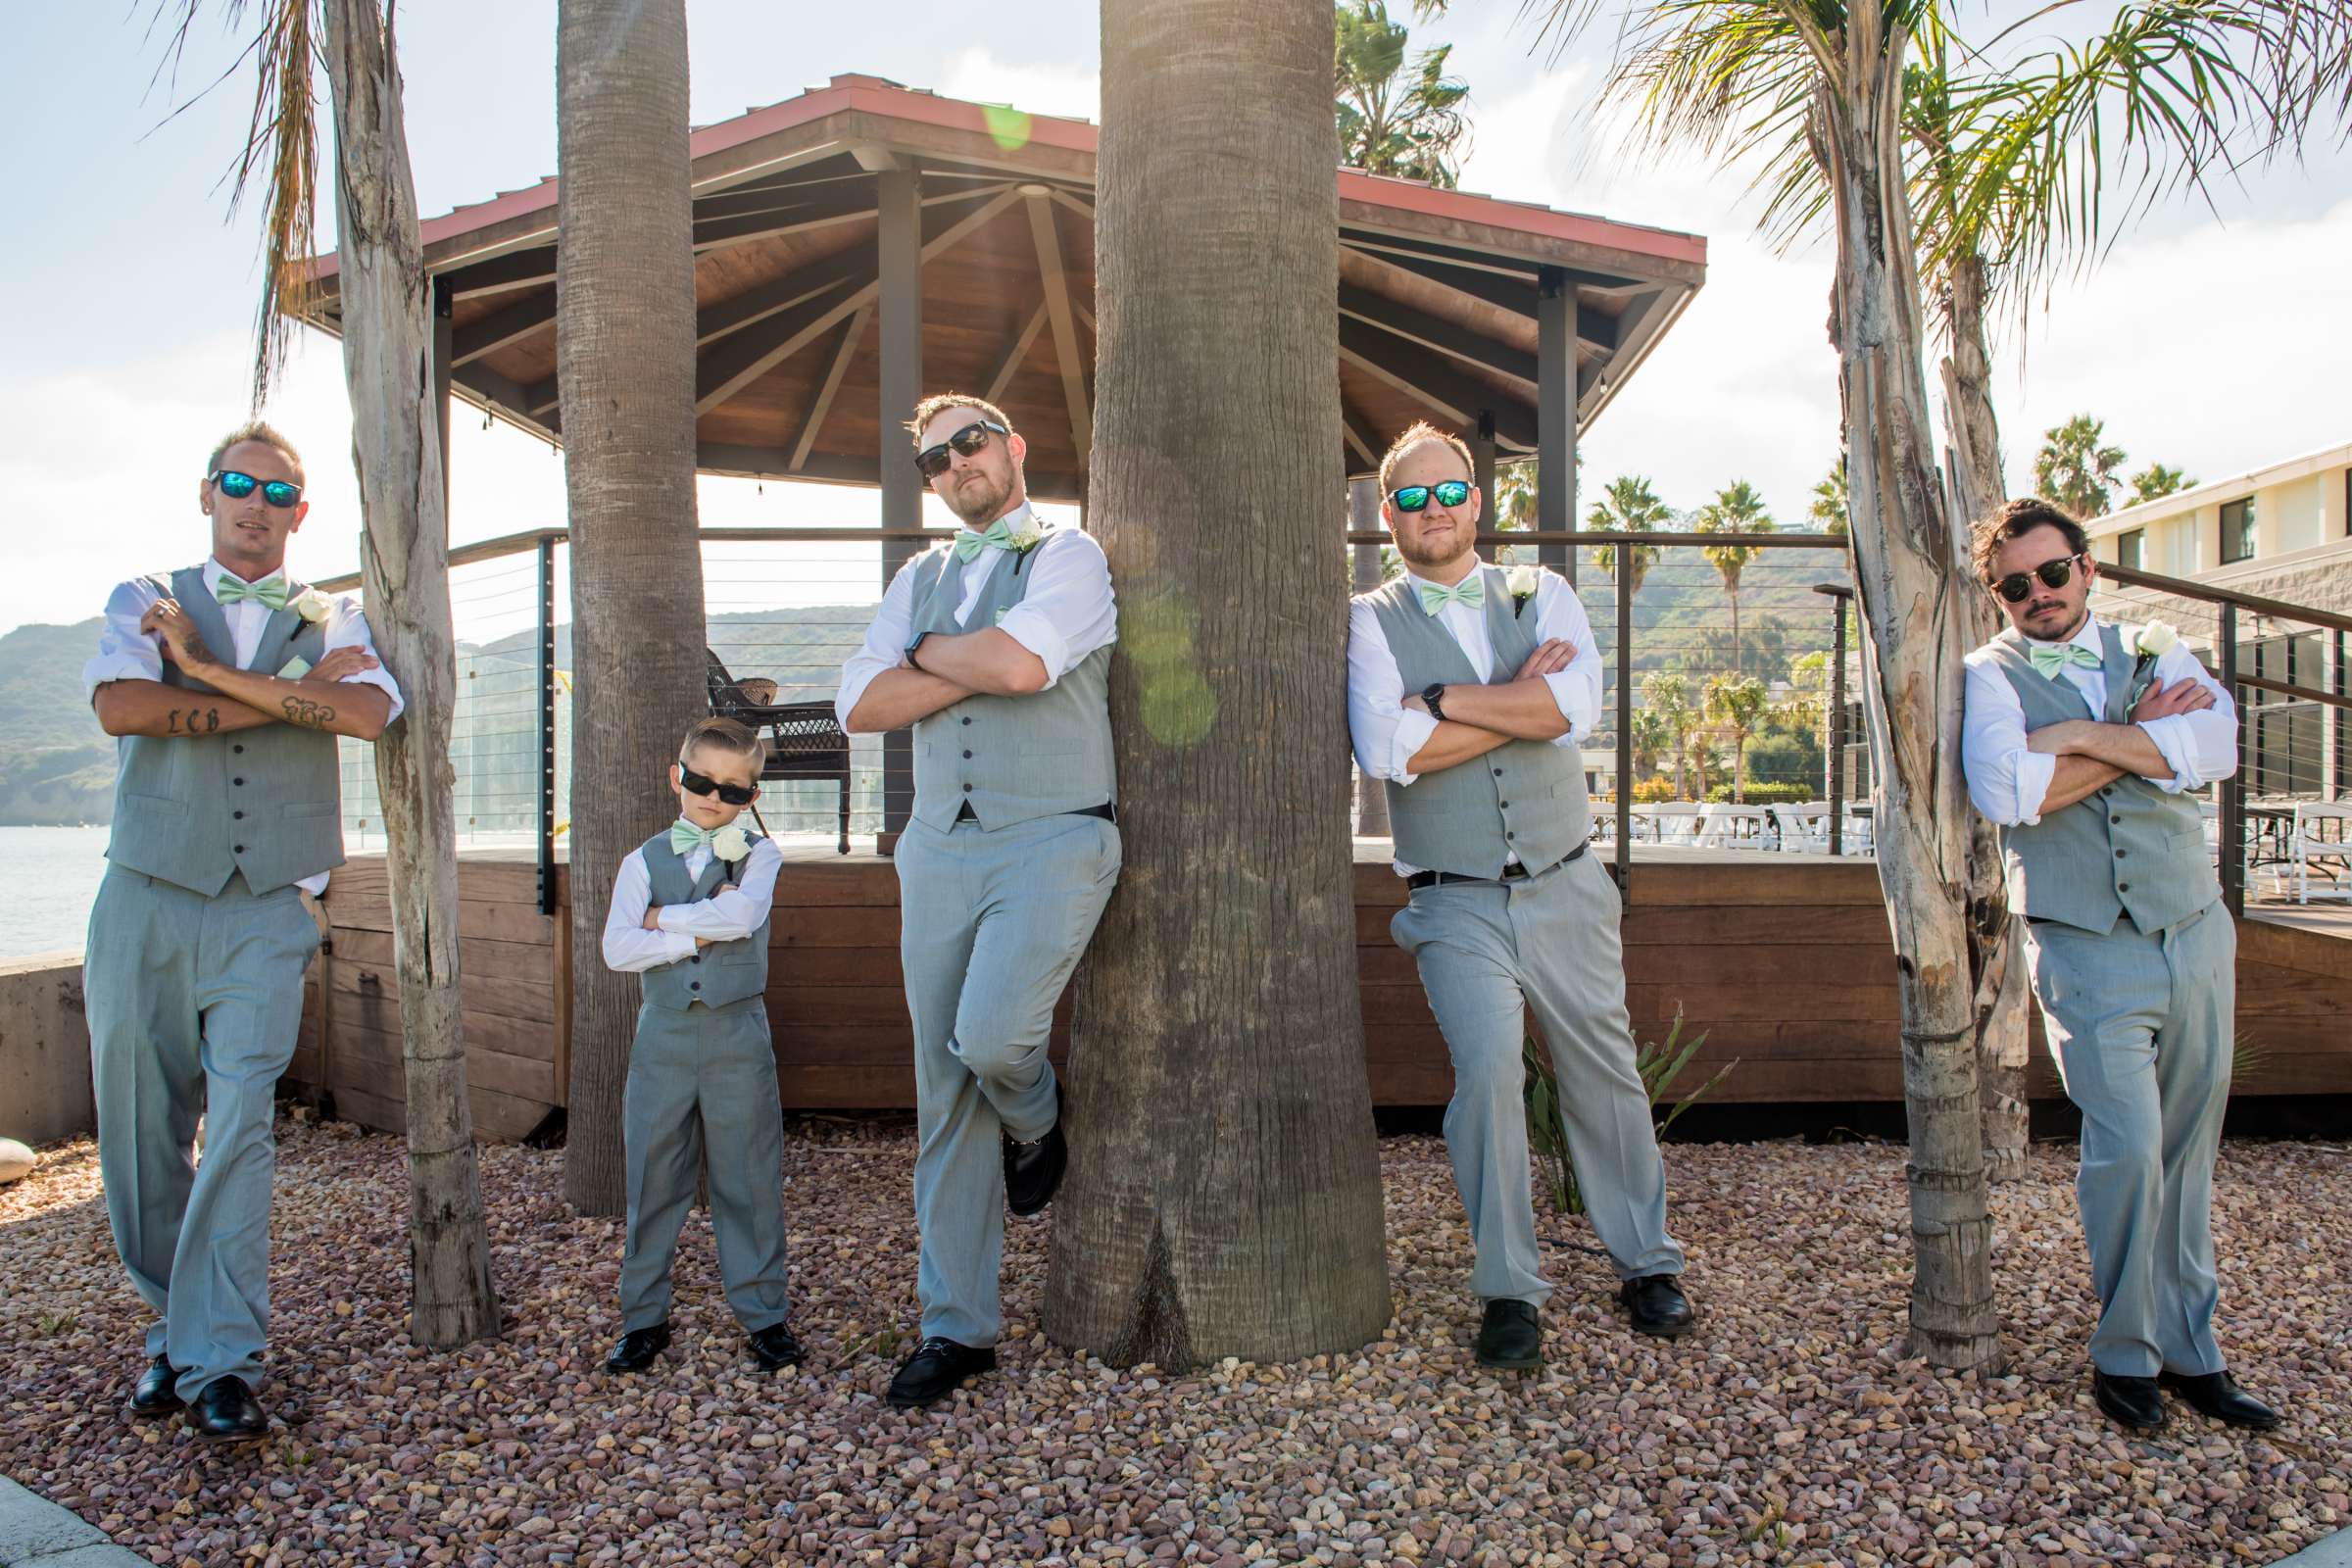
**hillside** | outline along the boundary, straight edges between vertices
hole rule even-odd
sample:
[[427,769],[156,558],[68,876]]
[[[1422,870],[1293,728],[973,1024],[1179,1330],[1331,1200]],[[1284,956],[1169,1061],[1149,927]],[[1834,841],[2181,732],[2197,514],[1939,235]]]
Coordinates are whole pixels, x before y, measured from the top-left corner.
[[93,617],[71,625],[28,624],[0,636],[0,825],[50,825],[110,821],[116,744],[100,729],[81,692],[81,671],[96,650],[102,619]]

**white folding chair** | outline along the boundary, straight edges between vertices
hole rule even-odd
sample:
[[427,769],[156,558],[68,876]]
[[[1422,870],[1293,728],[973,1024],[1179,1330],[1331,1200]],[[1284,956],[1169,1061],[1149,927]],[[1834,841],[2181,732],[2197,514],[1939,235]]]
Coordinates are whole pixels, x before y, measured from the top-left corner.
[[2311,883],[2315,865],[2324,879],[2320,897],[2352,900],[2352,803],[2297,803],[2286,851],[2298,903],[2309,905],[2312,896]]

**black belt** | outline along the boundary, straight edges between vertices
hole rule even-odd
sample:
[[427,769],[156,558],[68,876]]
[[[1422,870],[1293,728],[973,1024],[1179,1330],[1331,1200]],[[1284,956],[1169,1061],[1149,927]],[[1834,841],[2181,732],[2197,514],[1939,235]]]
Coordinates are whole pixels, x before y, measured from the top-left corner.
[[1559,860],[1540,871],[1531,872],[1522,864],[1506,865],[1500,878],[1485,878],[1433,870],[1419,871],[1406,878],[1407,889],[1413,891],[1449,884],[1474,883],[1491,884],[1525,880],[1576,860],[1587,853],[1588,845],[1581,845]]
[[[1105,803],[1102,805],[1060,814],[1069,814],[1102,819],[1116,824],[1117,818],[1115,804]],[[959,823],[978,820],[968,800],[963,805],[955,820]]]

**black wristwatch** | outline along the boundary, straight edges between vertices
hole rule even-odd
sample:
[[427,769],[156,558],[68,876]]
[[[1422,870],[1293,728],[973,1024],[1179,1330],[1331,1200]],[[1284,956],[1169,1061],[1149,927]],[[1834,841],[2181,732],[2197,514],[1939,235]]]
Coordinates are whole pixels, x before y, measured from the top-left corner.
[[1446,720],[1442,705],[1445,683],[1432,683],[1424,689],[1420,695],[1431,716],[1442,722]]
[[919,632],[904,650],[904,658],[908,666],[920,671],[921,667],[915,656],[922,642],[931,634],[927,631]]

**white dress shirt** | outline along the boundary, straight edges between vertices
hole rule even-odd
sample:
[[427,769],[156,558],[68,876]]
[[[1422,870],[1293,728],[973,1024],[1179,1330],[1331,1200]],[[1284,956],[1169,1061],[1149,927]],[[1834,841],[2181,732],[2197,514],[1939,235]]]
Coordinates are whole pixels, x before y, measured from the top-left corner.
[[[781,862],[781,853],[771,839],[756,838],[739,882],[697,901],[661,906],[658,931],[642,926],[651,900],[650,875],[641,848],[625,856],[618,868],[602,941],[602,952],[609,968],[618,972],[640,972],[690,957],[697,950],[697,937],[715,942],[743,940],[768,918]],[[701,845],[683,858],[688,875],[698,881],[711,862],[712,850]]]
[[[1023,598],[1008,610],[998,626],[1042,662],[1051,688],[1068,669],[1116,637],[1115,601],[1104,555],[1098,541],[1076,528],[1047,528],[1023,569],[1032,577]],[[928,557],[929,551],[906,562],[894,576],[858,650],[845,662],[835,708],[843,727],[874,677],[902,664],[906,645],[912,641],[912,573]],[[960,600],[956,621],[964,626],[996,571],[1011,569],[1009,551],[984,548],[967,563],[949,563],[949,573],[959,573]],[[1012,532],[1042,526],[1026,502],[1002,519]]]
[[[148,579],[140,578],[118,583],[107,603],[97,655],[84,665],[85,696],[93,701],[98,687],[113,680],[134,679],[160,682],[163,678],[163,644],[160,635],[140,631],[140,620],[162,596]],[[375,649],[358,597],[335,595],[325,621],[323,651],[355,646],[374,657]],[[220,608],[233,638],[237,665],[244,668],[254,657],[271,612],[259,600],[247,599]],[[392,674],[381,665],[342,678],[347,682],[368,684],[385,692],[390,702],[386,724],[401,714],[406,704]],[[203,581],[216,596],[222,578],[236,575],[210,558],[203,565]],[[326,872],[299,880],[298,885],[318,897],[328,883]]]
[[[2037,824],[2057,765],[2057,756],[2030,751],[2023,707],[1989,643],[1968,655],[1963,736],[1963,766],[1972,802],[1984,817],[2001,826]],[[2154,679],[2165,686],[2193,677],[2216,697],[2212,708],[2139,722],[2173,772],[2171,778],[2148,781],[2169,794],[2197,789],[2237,771],[2237,709],[2230,693],[2210,676],[2184,644],[2178,643],[2155,661]],[[2092,718],[2104,721],[2107,698],[2101,619],[2090,615],[2070,641],[2101,656],[2099,665],[2062,665],[2059,674],[2081,693]],[[2028,647],[2055,645],[2027,638]]]
[[[1433,737],[1439,721],[1425,712],[1401,706],[1406,693],[1378,612],[1367,597],[1350,602],[1348,701],[1350,736],[1358,766],[1366,775],[1409,787],[1419,776],[1409,770],[1410,760]],[[1578,747],[1597,721],[1602,692],[1602,667],[1588,617],[1573,588],[1557,572],[1542,569],[1534,604],[1524,612],[1536,614],[1536,641],[1565,640],[1575,649],[1568,668],[1542,677],[1568,727],[1549,743],[1561,748]],[[1494,679],[1494,655],[1484,609],[1453,601],[1441,608],[1438,617],[1458,645],[1482,682]],[[1393,862],[1398,875],[1410,877],[1420,869],[1401,859]],[[1422,577],[1406,572],[1416,602]],[[1489,592],[1504,592],[1501,581],[1490,581]],[[1507,852],[1505,863],[1519,863],[1516,852]]]

